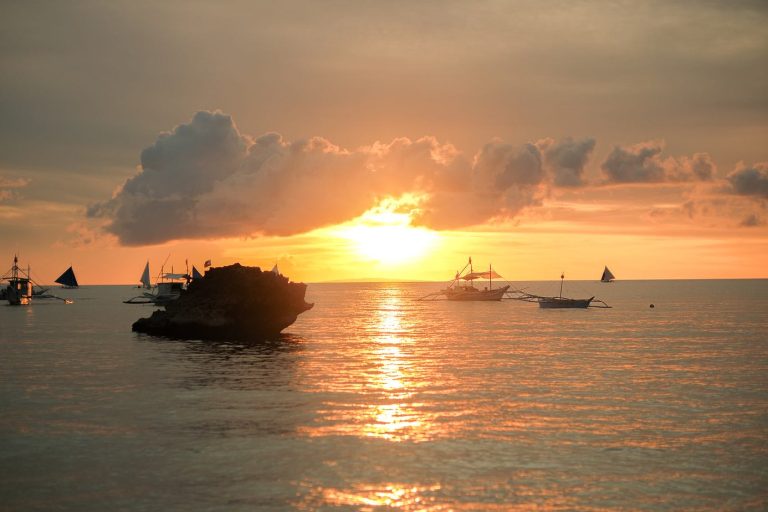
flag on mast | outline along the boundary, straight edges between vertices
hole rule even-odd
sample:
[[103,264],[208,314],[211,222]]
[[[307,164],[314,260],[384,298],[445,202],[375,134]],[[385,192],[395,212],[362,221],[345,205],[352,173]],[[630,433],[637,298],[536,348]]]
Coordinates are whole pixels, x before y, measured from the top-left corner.
[[210,267],[211,265],[212,264],[210,259],[206,260],[204,264],[204,268]]

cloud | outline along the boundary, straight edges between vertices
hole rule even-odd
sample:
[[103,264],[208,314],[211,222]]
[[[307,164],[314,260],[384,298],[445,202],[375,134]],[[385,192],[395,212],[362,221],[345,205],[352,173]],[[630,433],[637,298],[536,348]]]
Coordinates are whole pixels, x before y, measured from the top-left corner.
[[724,178],[703,182],[694,187],[686,189],[685,194],[687,201],[676,207],[671,205],[654,208],[651,213],[651,218],[685,218],[693,222],[714,227],[744,227],[751,228],[765,226],[765,216],[768,211],[768,201],[765,201],[768,181],[768,163],[758,163],[748,167],[741,162],[735,169]]
[[29,184],[30,180],[25,178],[14,178],[0,175],[0,202],[14,199],[19,196],[17,190],[25,187]]
[[670,182],[707,181],[712,179],[716,171],[716,167],[710,156],[705,153],[696,153],[690,157],[687,156],[660,158],[665,144],[661,141],[648,141],[629,146],[615,146],[601,165],[607,183],[651,183]]
[[648,212],[648,219],[654,222],[658,222],[696,225],[710,228],[731,229],[741,227],[751,228],[765,226],[764,217],[767,210],[764,205],[735,195],[717,192],[709,195],[699,195],[695,193],[692,197],[681,204],[658,206],[651,208]]
[[115,237],[112,235],[103,231],[100,226],[84,220],[78,220],[67,225],[61,235],[52,245],[53,248],[68,248],[89,249],[111,247],[115,246]]
[[732,192],[738,195],[747,196],[752,196],[757,198],[768,199],[768,162],[760,162],[748,167],[743,162],[738,164],[734,170],[725,177],[732,188]]
[[240,132],[230,116],[217,112],[196,112],[191,121],[159,136],[156,142],[141,153],[141,170],[123,184],[110,199],[90,206],[86,216],[107,222],[105,229],[125,245],[154,244],[181,238],[210,238],[259,235],[292,235],[353,219],[387,198],[403,198],[403,206],[412,209],[414,223],[438,229],[458,228],[513,217],[527,206],[537,204],[548,179],[538,147],[532,144],[517,146],[495,141],[484,146],[471,161],[449,144],[442,144],[430,136],[415,140],[400,137],[387,144],[378,142],[349,152],[320,137],[290,142],[273,132],[254,139]]
[[569,137],[558,143],[551,139],[545,139],[537,143],[544,153],[546,164],[552,173],[555,186],[564,187],[577,187],[585,184],[583,177],[585,166],[595,147],[596,141],[592,138],[586,138],[579,140],[574,140]]
[[678,169],[682,169],[682,176],[679,181],[686,181],[686,177],[691,177],[696,180],[705,181],[712,180],[717,169],[711,157],[706,153],[696,153],[691,157],[684,156],[677,159]]
[[740,226],[745,227],[754,227],[761,226],[765,224],[763,220],[759,217],[755,213],[750,214],[741,221]]
[[141,153],[141,172],[129,179],[125,183],[112,199],[89,207],[87,213],[89,217],[100,217],[112,219],[107,229],[127,245],[158,243],[177,238],[194,238],[199,225],[196,221],[196,204],[201,196],[212,191],[217,183],[238,171],[246,157],[250,141],[239,133],[231,118],[221,113],[198,112],[190,123],[177,126],[173,132],[162,133],[154,144]]
[[29,184],[29,180],[25,178],[13,178],[2,176],[0,176],[0,188],[6,189],[11,188],[21,188],[25,187]]
[[485,145],[476,155],[471,165],[458,156],[442,167],[432,176],[430,186],[424,190],[429,194],[428,199],[420,204],[415,216],[415,223],[437,229],[452,229],[479,224],[494,219],[511,219],[525,207],[539,204],[545,179],[541,151],[533,144],[518,146],[495,141]]

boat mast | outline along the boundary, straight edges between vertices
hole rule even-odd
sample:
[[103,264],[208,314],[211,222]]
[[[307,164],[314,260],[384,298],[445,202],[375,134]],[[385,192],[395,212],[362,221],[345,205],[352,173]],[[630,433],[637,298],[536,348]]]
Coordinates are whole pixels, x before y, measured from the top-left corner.
[[492,267],[490,263],[489,264],[489,290],[493,289],[492,288]]
[[564,273],[561,273],[561,280],[560,293],[559,297],[562,298],[562,292],[564,277]]

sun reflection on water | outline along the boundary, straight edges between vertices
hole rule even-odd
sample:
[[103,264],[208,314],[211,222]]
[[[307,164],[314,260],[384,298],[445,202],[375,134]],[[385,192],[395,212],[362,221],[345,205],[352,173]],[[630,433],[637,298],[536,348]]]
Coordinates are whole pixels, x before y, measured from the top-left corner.
[[[302,432],[311,436],[336,435],[340,434],[383,439],[395,442],[408,440],[421,441],[431,438],[433,425],[423,410],[423,404],[417,401],[418,390],[428,384],[424,370],[413,365],[416,359],[412,335],[413,321],[408,315],[406,302],[401,288],[382,289],[371,305],[372,314],[358,327],[364,333],[354,351],[344,354],[346,368],[338,379],[323,384],[323,391],[333,393],[334,399],[326,402],[319,425],[302,427]],[[351,393],[347,402],[338,402],[335,398],[340,391]]]
[[449,506],[437,503],[434,495],[442,489],[440,485],[423,486],[407,485],[392,483],[385,483],[380,485],[368,484],[355,485],[351,490],[345,490],[334,488],[314,488],[305,496],[302,503],[297,504],[300,510],[313,510],[315,505],[339,507],[355,507],[355,510],[366,511],[371,511],[384,507],[388,509],[429,511],[450,510]]
[[404,336],[403,313],[402,299],[397,290],[393,289],[383,298],[377,313],[373,337],[374,349],[370,360],[375,371],[371,377],[371,387],[381,395],[384,403],[370,403],[362,412],[364,426],[361,433],[365,436],[382,438],[394,441],[400,441],[418,436],[423,423],[418,410],[410,400],[413,396],[415,385],[405,347],[408,341]]

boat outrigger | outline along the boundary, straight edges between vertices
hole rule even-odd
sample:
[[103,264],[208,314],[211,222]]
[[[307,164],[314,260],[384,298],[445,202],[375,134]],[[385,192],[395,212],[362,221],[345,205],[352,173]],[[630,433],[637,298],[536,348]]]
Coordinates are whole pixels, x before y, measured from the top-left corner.
[[[447,287],[439,292],[430,294],[419,299],[420,300],[440,300],[441,297],[451,301],[498,301],[502,300],[509,289],[511,285],[506,285],[493,289],[493,278],[499,279],[503,277],[495,272],[489,264],[488,271],[475,272],[472,265],[472,260],[470,256],[468,262],[462,270],[457,272],[454,278]],[[488,280],[488,285],[481,289],[474,286],[474,280]]]
[[578,308],[583,309],[591,307],[596,308],[612,308],[603,301],[593,296],[589,298],[579,299],[569,298],[562,295],[564,276],[563,272],[561,276],[560,291],[558,296],[542,296],[526,293],[522,294],[514,299],[529,302],[534,302],[538,303],[539,307],[545,309],[549,309]]

